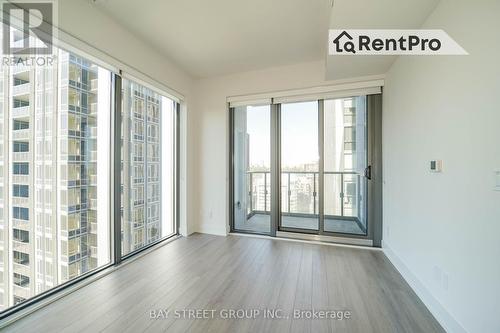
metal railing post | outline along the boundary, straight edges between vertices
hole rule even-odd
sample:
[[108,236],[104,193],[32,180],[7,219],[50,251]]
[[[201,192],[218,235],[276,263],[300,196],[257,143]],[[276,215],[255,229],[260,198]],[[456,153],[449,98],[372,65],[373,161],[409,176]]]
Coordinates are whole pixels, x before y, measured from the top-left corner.
[[340,184],[341,188],[340,190],[341,206],[341,215],[343,218],[344,214],[344,175],[342,172],[340,175],[341,180]]
[[267,173],[264,172],[264,212],[267,211]]
[[253,174],[251,171],[249,174],[249,199],[250,213],[254,210],[253,203]]
[[288,203],[287,208],[287,212],[290,213],[291,194],[290,172],[288,172],[287,175],[287,182],[288,180],[287,189],[287,197]]
[[313,173],[313,215],[317,214],[316,213],[316,173]]

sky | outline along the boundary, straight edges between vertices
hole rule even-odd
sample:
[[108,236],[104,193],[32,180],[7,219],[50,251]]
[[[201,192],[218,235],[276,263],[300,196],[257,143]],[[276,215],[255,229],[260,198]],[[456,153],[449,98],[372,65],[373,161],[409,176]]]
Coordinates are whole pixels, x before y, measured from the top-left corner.
[[[319,158],[318,145],[318,112],[317,101],[281,105],[281,131],[282,167],[288,167],[301,166],[304,164],[317,163]],[[247,107],[247,132],[250,138],[249,151],[250,165],[263,165],[270,166],[270,105],[264,106],[251,106]]]

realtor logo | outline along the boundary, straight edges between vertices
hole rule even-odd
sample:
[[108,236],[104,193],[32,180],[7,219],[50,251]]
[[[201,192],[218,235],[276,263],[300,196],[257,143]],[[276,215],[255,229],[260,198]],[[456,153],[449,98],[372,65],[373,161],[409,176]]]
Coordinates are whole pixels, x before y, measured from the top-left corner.
[[329,31],[329,54],[332,55],[466,55],[468,53],[444,31],[436,29],[422,30],[338,30],[333,29]]
[[39,1],[33,0],[29,2],[2,2],[3,20],[3,53],[13,55],[45,55],[52,54],[52,45],[54,33],[53,24],[54,16],[54,1]]

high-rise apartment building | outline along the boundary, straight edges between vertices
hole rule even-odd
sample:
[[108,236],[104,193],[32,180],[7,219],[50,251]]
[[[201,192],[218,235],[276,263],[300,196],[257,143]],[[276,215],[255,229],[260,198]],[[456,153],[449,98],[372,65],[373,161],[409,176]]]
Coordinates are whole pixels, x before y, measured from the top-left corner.
[[159,239],[162,234],[160,219],[161,207],[160,199],[161,195],[161,170],[160,162],[161,154],[160,135],[162,102],[162,97],[150,89],[128,80],[124,80],[122,94],[122,154],[123,158],[122,164],[122,253],[125,254],[136,250]]
[[[121,144],[122,168],[122,221],[121,254],[127,254],[175,233],[174,217],[175,175],[175,102],[145,86],[127,79],[121,79],[109,70],[77,54],[53,46],[53,54],[44,56],[26,55],[3,56],[11,61],[0,63],[0,312],[110,262],[112,221],[111,216],[111,149],[112,127],[113,79],[122,81],[122,140]],[[23,35],[10,27],[13,43],[23,45]],[[0,47],[2,32],[4,26],[0,26]]]
[[53,66],[32,64],[26,66],[21,56],[15,66],[2,65],[0,69],[0,310],[5,309],[78,276],[103,264],[108,258],[109,249],[100,249],[99,245],[108,231],[102,230],[103,235],[98,235],[98,192],[97,137],[110,134],[98,134],[98,90],[101,79],[106,81],[106,71],[100,73],[99,67],[76,55],[57,49],[54,55],[57,59]]

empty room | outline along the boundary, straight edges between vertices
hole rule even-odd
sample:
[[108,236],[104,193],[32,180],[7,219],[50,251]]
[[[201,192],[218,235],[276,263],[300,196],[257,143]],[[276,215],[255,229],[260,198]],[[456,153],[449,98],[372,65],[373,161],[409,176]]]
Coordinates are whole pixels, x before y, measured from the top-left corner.
[[0,332],[344,332],[499,333],[500,327],[500,104],[500,0],[0,0]]

